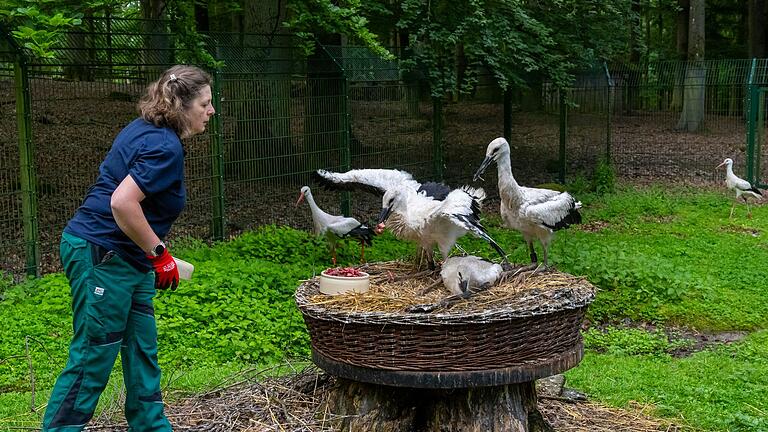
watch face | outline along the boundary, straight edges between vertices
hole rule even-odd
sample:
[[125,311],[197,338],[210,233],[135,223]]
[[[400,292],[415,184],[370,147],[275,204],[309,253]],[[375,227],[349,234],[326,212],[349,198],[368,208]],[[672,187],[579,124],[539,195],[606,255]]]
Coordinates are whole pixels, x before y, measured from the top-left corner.
[[153,250],[153,254],[154,256],[158,256],[162,255],[165,250],[165,246],[161,243],[157,245],[156,245]]

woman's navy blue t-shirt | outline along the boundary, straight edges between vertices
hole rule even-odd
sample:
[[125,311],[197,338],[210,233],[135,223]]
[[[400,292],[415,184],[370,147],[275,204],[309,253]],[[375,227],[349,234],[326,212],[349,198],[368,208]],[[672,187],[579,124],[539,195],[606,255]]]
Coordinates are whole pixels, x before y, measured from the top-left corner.
[[184,180],[184,152],[177,134],[170,128],[157,126],[138,118],[125,127],[116,137],[110,150],[99,168],[99,175],[95,183],[89,190],[83,203],[63,230],[115,252],[142,271],[150,271],[152,267],[141,248],[125,235],[116,224],[110,205],[111,195],[129,173],[146,197],[141,203],[142,210],[150,226],[159,238],[164,239],[185,205],[186,195]]

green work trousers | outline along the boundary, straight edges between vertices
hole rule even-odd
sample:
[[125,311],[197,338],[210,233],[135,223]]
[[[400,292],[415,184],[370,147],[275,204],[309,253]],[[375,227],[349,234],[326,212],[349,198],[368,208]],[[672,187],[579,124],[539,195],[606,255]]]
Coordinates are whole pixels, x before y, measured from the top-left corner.
[[59,432],[81,431],[93,415],[99,398],[105,388],[119,351],[122,361],[124,382],[126,387],[125,416],[131,432],[172,431],[171,426],[164,414],[160,385],[160,372],[157,355],[157,333],[152,299],[156,293],[153,272],[141,273],[117,255],[76,236],[64,232],[60,246],[61,260],[71,288],[74,333],[70,346],[67,364],[57,380],[49,400],[43,423],[42,431]]

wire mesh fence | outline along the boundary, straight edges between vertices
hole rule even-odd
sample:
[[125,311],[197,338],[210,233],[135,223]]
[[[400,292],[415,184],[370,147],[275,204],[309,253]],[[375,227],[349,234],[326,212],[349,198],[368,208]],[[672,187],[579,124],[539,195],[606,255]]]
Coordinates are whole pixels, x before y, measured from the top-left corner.
[[[720,182],[723,176],[712,169],[725,157],[733,158],[739,173],[746,172],[748,145],[754,148],[755,177],[765,180],[765,90],[750,99],[750,86],[768,87],[768,60],[709,61],[698,64],[659,62],[637,66],[617,65],[599,67],[578,75],[570,89],[558,89],[543,79],[532,79],[526,88],[500,89],[491,74],[481,74],[472,94],[434,100],[422,75],[401,68],[405,53],[394,49],[395,60],[383,60],[361,46],[319,46],[308,56],[293,36],[278,34],[207,33],[204,37],[206,51],[225,65],[212,73],[217,114],[208,133],[185,141],[188,204],[172,233],[173,237],[220,238],[273,222],[307,230],[311,225],[309,208],[293,206],[300,187],[311,184],[310,173],[319,168],[343,171],[352,168],[396,168],[408,170],[421,181],[442,179],[453,186],[470,183],[490,141],[509,132],[513,173],[522,185],[589,179],[600,159],[610,158],[619,176],[633,181]],[[6,252],[0,259],[0,271],[17,274],[56,270],[58,236],[98,174],[98,167],[118,131],[136,116],[136,104],[146,85],[168,66],[192,56],[169,29],[167,21],[89,19],[82,28],[63,35],[53,60],[28,57],[22,63],[7,37],[0,44],[0,244]],[[370,221],[380,206],[380,198],[363,193],[348,195],[314,190],[319,205],[330,213],[348,212],[362,221]],[[482,184],[492,199],[496,194],[495,170],[488,170]],[[749,116],[755,109],[753,142],[749,144]]]

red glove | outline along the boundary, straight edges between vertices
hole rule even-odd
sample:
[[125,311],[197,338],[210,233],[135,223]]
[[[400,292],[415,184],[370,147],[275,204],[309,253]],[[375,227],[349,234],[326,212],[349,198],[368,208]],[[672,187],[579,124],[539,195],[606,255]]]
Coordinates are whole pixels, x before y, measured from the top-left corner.
[[173,258],[166,248],[161,255],[155,256],[147,255],[147,257],[153,266],[155,273],[155,288],[163,290],[170,287],[173,291],[177,288],[179,281],[179,275],[177,266]]

